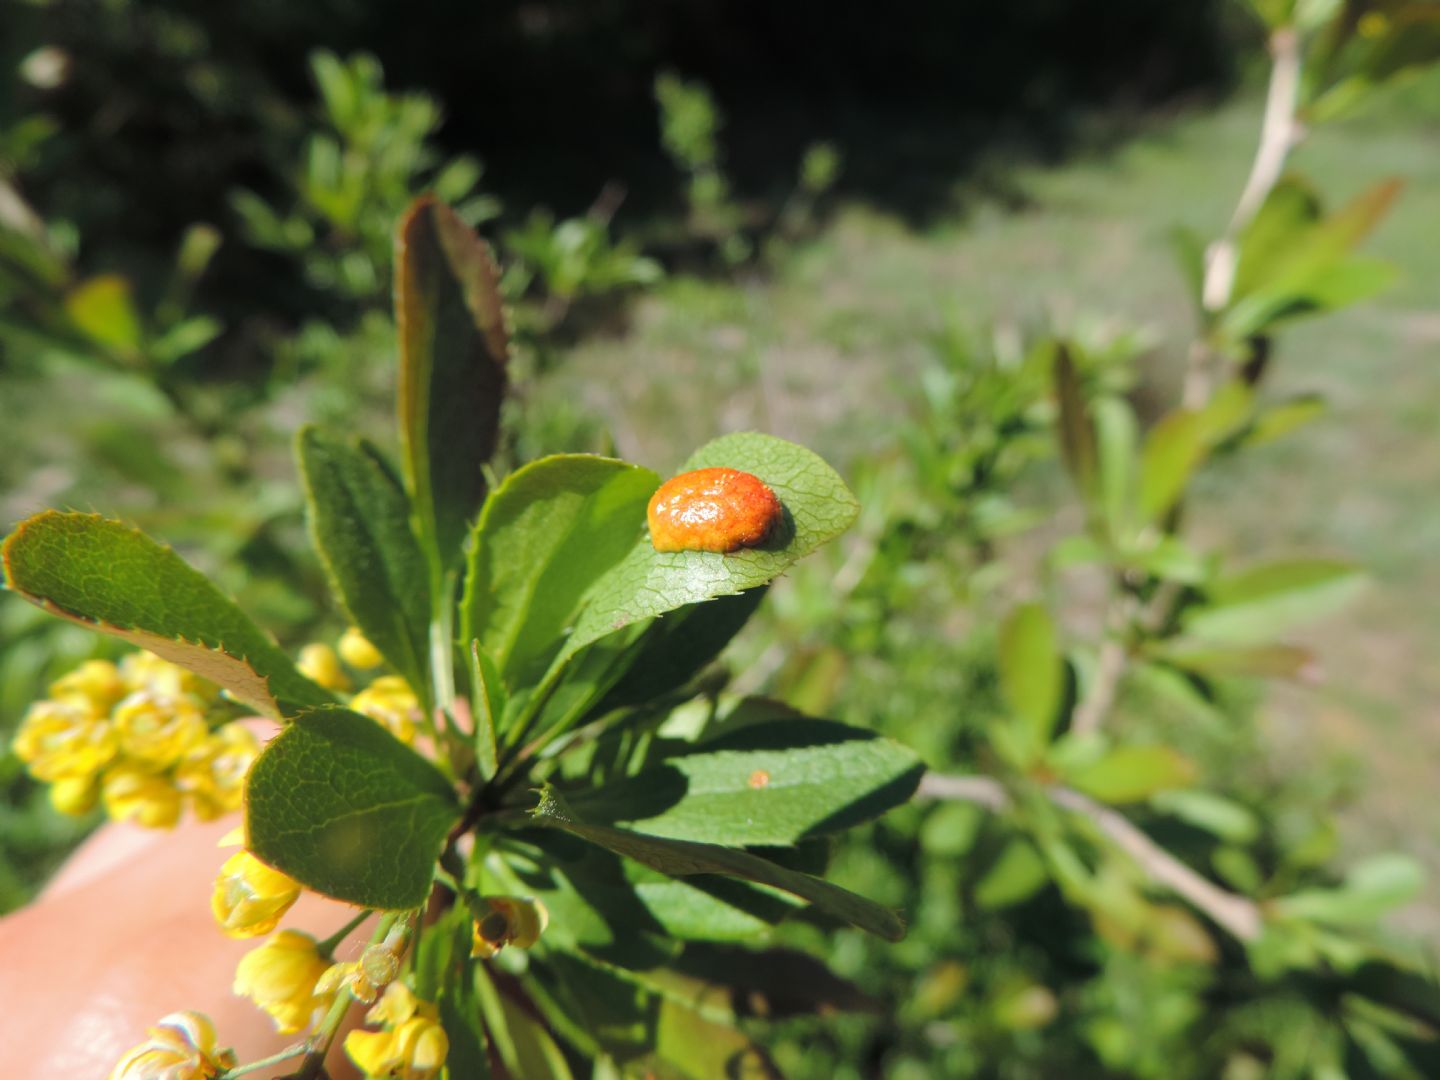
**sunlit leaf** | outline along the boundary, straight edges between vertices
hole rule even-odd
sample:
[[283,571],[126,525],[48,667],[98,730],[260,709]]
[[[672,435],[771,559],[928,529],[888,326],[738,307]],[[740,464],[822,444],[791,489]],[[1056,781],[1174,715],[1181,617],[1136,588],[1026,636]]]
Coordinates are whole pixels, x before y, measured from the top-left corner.
[[397,233],[395,303],[400,349],[399,412],[405,478],[414,503],[420,537],[441,570],[453,562],[486,492],[482,466],[496,450],[501,407],[507,380],[508,345],[498,288],[498,273],[487,245],[442,203],[423,197],[410,208]]
[[286,655],[233,602],[170,549],[123,523],[88,514],[46,511],[21,523],[0,548],[8,587],[47,610],[95,630],[117,636],[191,670],[223,687],[252,708],[275,715],[334,701],[330,694],[300,674]]
[[869,732],[822,720],[794,720],[747,727],[611,785],[577,795],[571,804],[586,821],[622,825],[647,835],[742,846],[793,844],[810,836],[843,830],[879,815],[910,798],[924,768],[913,753],[901,745]]
[[1049,742],[1057,722],[1064,689],[1064,663],[1060,653],[1054,625],[1047,610],[1039,603],[1026,603],[1015,608],[1001,626],[999,645],[999,671],[1001,687],[1008,703],[1033,737],[1036,747],[1042,747]]
[[312,536],[333,586],[350,619],[414,688],[428,687],[427,663],[430,602],[426,563],[410,526],[410,505],[399,483],[374,447],[365,442],[348,443],[309,426],[300,432],[297,444]]
[[717,845],[655,837],[578,820],[552,789],[547,787],[533,815],[537,824],[560,829],[676,878],[700,874],[717,874],[741,878],[796,895],[836,918],[892,941],[904,937],[904,924],[891,910],[815,877],[789,870],[753,854]]
[[320,894],[357,905],[381,909],[408,909],[422,905],[430,890],[435,864],[447,834],[460,818],[461,808],[450,784],[434,765],[370,718],[333,707],[302,712],[267,745],[248,773],[245,806],[246,847],[260,859]]

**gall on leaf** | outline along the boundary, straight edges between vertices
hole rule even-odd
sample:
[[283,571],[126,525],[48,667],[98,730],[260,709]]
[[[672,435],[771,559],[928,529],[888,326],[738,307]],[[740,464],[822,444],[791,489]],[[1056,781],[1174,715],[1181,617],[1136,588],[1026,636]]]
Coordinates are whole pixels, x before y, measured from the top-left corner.
[[652,546],[659,552],[691,550],[726,553],[763,544],[783,514],[779,499],[763,481],[751,473],[723,467],[710,467],[683,473],[668,480],[657,489],[648,504],[647,518]]

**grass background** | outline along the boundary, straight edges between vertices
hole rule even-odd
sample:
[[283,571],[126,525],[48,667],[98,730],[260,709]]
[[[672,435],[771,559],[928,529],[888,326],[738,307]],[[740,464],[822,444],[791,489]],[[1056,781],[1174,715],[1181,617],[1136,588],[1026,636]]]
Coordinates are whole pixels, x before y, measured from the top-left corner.
[[[1057,167],[1008,164],[993,171],[1004,183],[957,183],[950,211],[918,228],[862,202],[844,203],[816,239],[782,256],[773,276],[734,283],[674,278],[640,301],[624,333],[583,342],[538,396],[581,403],[611,424],[621,455],[663,470],[677,465],[690,446],[723,431],[755,427],[804,442],[838,463],[892,451],[910,384],[928,356],[927,338],[953,320],[969,326],[1077,328],[1116,320],[1146,329],[1154,343],[1141,394],[1159,407],[1172,398],[1194,321],[1168,239],[1177,224],[1213,237],[1222,228],[1248,169],[1257,133],[1260,97],[1248,92],[1217,108],[1151,119],[1140,136]],[[1426,600],[1440,588],[1440,376],[1440,302],[1440,122],[1419,93],[1349,123],[1318,130],[1299,147],[1290,162],[1339,203],[1386,175],[1405,177],[1406,191],[1366,248],[1400,267],[1401,280],[1379,299],[1293,329],[1281,338],[1267,392],[1274,397],[1320,391],[1331,412],[1299,432],[1205,475],[1192,513],[1196,533],[1237,563],[1295,552],[1340,553],[1361,562],[1373,579],[1358,603],[1300,635],[1323,663],[1322,684],[1280,687],[1265,700],[1264,723],[1281,771],[1322,775],[1355,793],[1343,820],[1345,854],[1397,849],[1418,855],[1431,871],[1426,895],[1400,915],[1399,927],[1428,936],[1440,933],[1440,818],[1431,812],[1440,739],[1440,608]]]

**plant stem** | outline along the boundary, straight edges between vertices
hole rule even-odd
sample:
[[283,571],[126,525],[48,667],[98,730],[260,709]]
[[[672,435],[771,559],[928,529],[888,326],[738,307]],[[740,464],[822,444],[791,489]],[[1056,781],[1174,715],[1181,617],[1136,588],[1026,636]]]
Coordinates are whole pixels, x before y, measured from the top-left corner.
[[324,1061],[334,1040],[340,1025],[353,1000],[349,990],[343,987],[338,991],[332,1004],[309,1041],[310,1048],[299,1067],[287,1080],[315,1080],[321,1073]]
[[1077,735],[1088,735],[1097,732],[1113,706],[1118,693],[1120,679],[1128,665],[1129,648],[1125,640],[1130,633],[1135,604],[1117,576],[1111,585],[1111,598],[1108,604],[1105,634],[1099,653],[1095,674],[1071,716],[1070,729]]
[[347,937],[367,919],[375,913],[368,909],[358,914],[333,934],[318,943],[316,947],[318,953],[328,959],[333,959],[333,952],[343,941]]
[[[1172,891],[1243,943],[1255,940],[1262,930],[1262,916],[1259,906],[1248,898],[1221,889],[1167,852],[1121,814],[1068,787],[1048,786],[1042,790],[1054,805],[1088,818],[1113,844],[1130,857],[1154,882]],[[927,773],[920,782],[916,798],[969,802],[1000,812],[1014,805],[1014,799],[998,780],[982,776],[955,776]]]
[[[313,1080],[322,1075],[323,1065],[343,1019],[354,999],[348,988],[342,986],[328,1010],[308,1040],[308,1050],[298,1069],[285,1080]],[[371,944],[376,944],[384,940],[395,923],[403,917],[405,913],[391,913],[382,917],[371,937]]]
[[276,1054],[241,1065],[220,1074],[217,1080],[231,1080],[289,1059],[305,1052],[309,1043],[303,1042],[294,1045]]
[[[1301,39],[1297,28],[1283,25],[1272,32],[1268,45],[1273,59],[1258,147],[1246,183],[1223,234],[1207,248],[1201,298],[1207,319],[1221,312],[1231,301],[1238,262],[1240,236],[1254,219],[1278,181],[1288,155],[1298,139],[1299,127],[1295,115],[1302,65]],[[1200,343],[1191,350],[1182,399],[1186,408],[1202,408],[1214,390],[1216,359],[1212,349]]]
[[[1299,128],[1295,115],[1302,65],[1301,39],[1296,27],[1284,26],[1273,31],[1269,41],[1272,63],[1258,145],[1246,182],[1224,232],[1207,248],[1201,296],[1207,324],[1231,302],[1238,263],[1240,239],[1278,182],[1288,154],[1298,140]],[[1096,675],[1072,717],[1071,728],[1078,733],[1097,732],[1113,706],[1129,662],[1127,646],[1115,636],[1119,619],[1132,605],[1116,583],[1107,610],[1107,636],[1100,649]],[[1214,395],[1221,358],[1203,336],[1192,343],[1188,354],[1182,394],[1182,407],[1193,410],[1203,408]],[[1180,589],[1168,584],[1158,592],[1139,621],[1147,630],[1166,623],[1181,598]]]

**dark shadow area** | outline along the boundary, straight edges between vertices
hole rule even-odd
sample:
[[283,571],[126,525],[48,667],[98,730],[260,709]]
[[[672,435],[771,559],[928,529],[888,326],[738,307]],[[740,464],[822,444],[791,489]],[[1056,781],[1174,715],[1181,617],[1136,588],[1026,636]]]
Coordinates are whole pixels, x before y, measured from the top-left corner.
[[[659,147],[653,80],[664,69],[709,84],[728,120],[721,135],[727,168],[742,197],[778,199],[793,186],[796,166],[806,144],[820,138],[834,140],[845,159],[839,189],[917,221],[949,208],[957,182],[999,145],[1054,158],[1070,149],[1097,109],[1129,114],[1179,97],[1223,90],[1231,76],[1236,34],[1232,10],[1220,0],[902,0],[879,7],[859,0],[499,0],[484,5],[455,0],[218,4],[206,0],[156,0],[128,5],[63,0],[40,9],[8,2],[4,14],[11,50],[54,43],[73,57],[73,75],[64,90],[47,103],[70,133],[81,135],[35,195],[59,211],[108,221],[131,244],[147,237],[162,249],[191,220],[218,220],[225,212],[224,193],[237,184],[271,187],[265,139],[299,124],[314,100],[305,57],[313,48],[372,52],[382,61],[391,88],[422,89],[445,103],[448,149],[477,152],[487,163],[486,184],[516,210],[554,205],[562,214],[583,210],[607,181],[620,180],[629,191],[622,214],[633,220],[676,208],[680,178]],[[0,101],[0,118],[26,101]],[[81,221],[88,238],[101,220]]]

